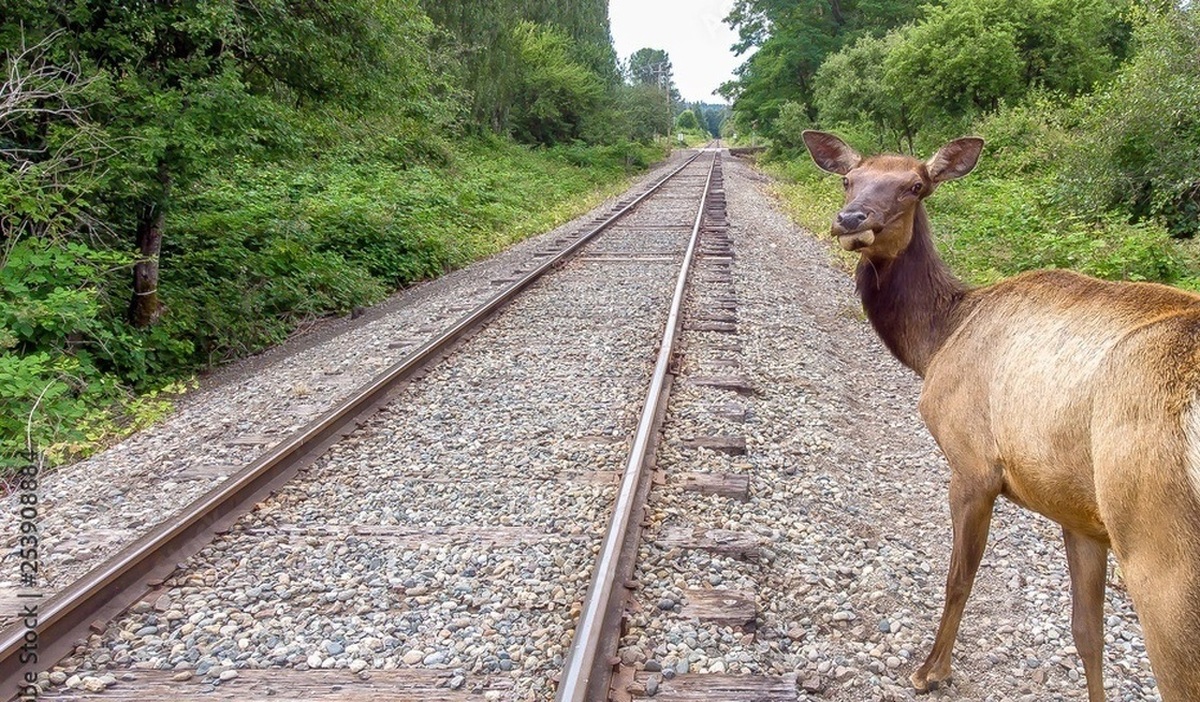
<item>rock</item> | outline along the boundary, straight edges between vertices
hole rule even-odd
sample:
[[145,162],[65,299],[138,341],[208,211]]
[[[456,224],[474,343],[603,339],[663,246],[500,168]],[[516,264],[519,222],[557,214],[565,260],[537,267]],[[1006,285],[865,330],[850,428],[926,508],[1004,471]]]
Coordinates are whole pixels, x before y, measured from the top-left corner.
[[436,651],[425,656],[421,661],[424,666],[434,666],[443,664],[446,659],[446,653],[442,651]]

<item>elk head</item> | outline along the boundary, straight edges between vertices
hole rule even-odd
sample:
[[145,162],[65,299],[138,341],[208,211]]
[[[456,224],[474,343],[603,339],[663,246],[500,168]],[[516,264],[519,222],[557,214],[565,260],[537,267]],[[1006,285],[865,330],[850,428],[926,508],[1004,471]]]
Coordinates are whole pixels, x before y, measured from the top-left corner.
[[914,218],[918,205],[942,182],[962,177],[976,166],[984,141],[976,137],[966,137],[949,142],[926,162],[906,155],[881,155],[864,158],[836,135],[809,130],[802,133],[803,139],[816,165],[827,172],[841,175],[845,189],[845,204],[832,223],[831,231],[844,249],[859,252],[871,259],[894,259],[907,247],[912,236]]

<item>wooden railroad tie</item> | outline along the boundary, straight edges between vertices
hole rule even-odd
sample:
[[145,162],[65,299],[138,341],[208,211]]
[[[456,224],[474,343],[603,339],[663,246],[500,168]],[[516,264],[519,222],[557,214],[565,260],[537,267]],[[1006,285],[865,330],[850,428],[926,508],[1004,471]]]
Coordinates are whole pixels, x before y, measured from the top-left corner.
[[748,501],[749,476],[745,475],[712,473],[677,473],[670,476],[670,480],[679,485],[685,490],[710,495],[715,495],[743,502]]
[[684,444],[691,448],[702,448],[733,456],[746,454],[746,441],[744,437],[736,436],[700,436],[685,439]]

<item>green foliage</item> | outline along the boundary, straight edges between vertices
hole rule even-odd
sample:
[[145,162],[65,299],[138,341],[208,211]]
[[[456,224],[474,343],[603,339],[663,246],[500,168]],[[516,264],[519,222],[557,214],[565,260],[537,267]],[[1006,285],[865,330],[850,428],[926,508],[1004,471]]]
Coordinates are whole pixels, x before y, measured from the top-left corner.
[[634,52],[628,59],[626,73],[629,81],[634,84],[652,85],[661,88],[665,85],[674,87],[673,67],[666,51],[659,49],[643,48]]
[[504,135],[512,130],[511,121],[519,99],[522,80],[519,67],[522,47],[515,39],[519,34],[518,26],[524,22],[536,23],[568,39],[571,62],[584,66],[605,87],[617,86],[620,80],[608,25],[607,4],[606,0],[580,0],[572,2],[556,2],[549,0],[496,0],[485,2],[470,0],[420,0],[420,6],[446,34],[438,43],[458,58],[463,87],[470,93],[472,118],[475,124]]
[[927,17],[916,25],[900,30],[884,60],[883,87],[913,113],[911,118],[919,127],[945,125],[952,133],[986,111],[996,110],[1003,102],[1016,103],[1031,89],[1040,88],[1055,94],[1071,96],[1085,92],[1111,71],[1123,52],[1125,32],[1121,16],[1127,0],[950,0],[943,6],[930,9]]
[[[912,120],[912,96],[899,89],[885,72],[885,63],[894,49],[907,35],[902,31],[894,31],[882,38],[867,36],[828,58],[818,70],[814,78],[814,100],[822,123],[826,125],[841,125],[870,124],[878,137],[877,149],[912,150],[915,130]],[[799,145],[796,115],[787,124],[789,144]]]
[[105,407],[125,398],[117,377],[102,369],[113,358],[113,346],[121,341],[102,320],[103,303],[98,285],[110,269],[123,263],[115,256],[94,251],[81,244],[55,245],[48,239],[30,237],[9,243],[0,272],[0,465],[6,465],[8,457],[20,455],[24,449],[27,429],[35,446],[60,454],[64,447],[83,441],[89,425],[107,418]]
[[[987,177],[1015,177],[1047,175],[1056,171],[1063,154],[1070,150],[1077,139],[1071,132],[1071,127],[1076,121],[1072,107],[1051,96],[1036,92],[1013,106],[1006,105],[976,122],[970,129],[986,140],[986,156],[975,173]],[[937,148],[938,143],[925,143],[926,148]]]
[[676,128],[683,130],[697,130],[701,128],[700,123],[695,114],[691,109],[682,111],[676,118],[675,123]]
[[559,30],[529,22],[521,22],[514,30],[514,40],[517,46],[517,63],[520,79],[515,89],[511,121],[514,137],[529,143],[552,144],[580,138],[583,133],[585,120],[596,112],[606,90],[597,75],[571,57],[571,40]]
[[1115,216],[1092,217],[1063,210],[1054,200],[1055,182],[1045,176],[1036,178],[975,178],[938,191],[929,208],[942,251],[951,266],[973,281],[985,283],[1037,268],[1067,268],[1105,279],[1179,283],[1187,274],[1184,264],[1159,227],[1142,224],[1130,224]]
[[1136,220],[1161,218],[1175,237],[1190,237],[1200,231],[1200,56],[1200,6],[1191,3],[1182,9],[1169,9],[1160,14],[1142,13],[1135,37],[1136,55],[1106,88],[1080,102],[1084,136],[1070,153],[1065,196],[1082,208],[1126,207]]
[[[744,65],[734,109],[771,123],[760,131],[777,138],[782,125],[794,126],[795,114],[780,122],[782,105],[791,102],[804,107],[810,125],[819,123],[827,128],[869,124],[878,147],[912,152],[923,134],[927,141],[942,140],[967,130],[973,121],[1006,105],[1019,104],[1027,95],[1053,96],[1062,101],[1087,92],[1108,75],[1127,52],[1129,29],[1123,13],[1128,0],[948,0],[924,7],[924,17],[909,25],[896,27],[884,35],[863,33],[854,41],[794,43],[798,36],[772,24],[763,49],[775,44],[780,54],[753,58]],[[798,72],[812,78],[790,88],[777,85],[783,76]],[[765,68],[779,74],[776,78],[756,73]],[[811,71],[804,65],[805,61],[818,63]]]
[[729,106],[722,104],[714,104],[698,103],[691,108],[701,117],[702,126],[712,137],[716,138],[721,136],[723,127],[729,116]]
[[666,94],[653,85],[637,83],[632,85],[618,87],[615,91],[618,108],[614,128],[629,139],[647,144],[653,138],[666,134],[671,124],[671,109]]
[[783,104],[790,102],[807,107],[809,120],[816,120],[813,79],[826,58],[862,36],[878,35],[916,19],[924,9],[920,4],[901,0],[738,0],[726,19],[740,34],[734,49],[739,54],[755,51],[737,71],[737,79],[721,87],[721,93],[734,102],[736,111],[748,128],[775,137],[774,123]]
[[812,123],[805,106],[795,102],[787,102],[782,105],[775,123],[775,134],[774,145],[786,152],[795,154],[803,151],[802,132],[811,127]]
[[[1166,234],[1187,238],[1200,228],[1200,52],[1200,10],[1192,3],[1142,3],[1139,10],[1124,0],[951,0],[926,6],[917,21],[885,33],[866,33],[840,47],[820,26],[833,15],[809,14],[825,4],[741,0],[729,20],[741,29],[744,44],[763,47],[742,69],[732,121],[738,129],[755,128],[771,137],[776,168],[805,185],[785,188],[785,200],[805,224],[823,231],[838,204],[833,194],[816,195],[817,178],[800,141],[801,132],[816,125],[835,131],[866,153],[885,151],[931,152],[948,139],[968,132],[984,136],[987,146],[979,169],[967,180],[941,190],[930,210],[949,264],[974,282],[988,282],[1035,267],[1068,267],[1100,277],[1160,281],[1197,288],[1200,255],[1170,244]],[[801,76],[800,85],[784,86],[778,82],[789,73]]]

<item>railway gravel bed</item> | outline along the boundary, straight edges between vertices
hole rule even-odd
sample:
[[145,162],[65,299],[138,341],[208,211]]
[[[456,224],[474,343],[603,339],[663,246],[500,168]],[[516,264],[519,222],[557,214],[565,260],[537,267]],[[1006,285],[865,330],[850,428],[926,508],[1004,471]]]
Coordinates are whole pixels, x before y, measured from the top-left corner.
[[[259,356],[217,370],[200,391],[183,396],[171,416],[155,426],[131,436],[98,455],[43,475],[39,521],[42,534],[40,586],[53,593],[94,566],[277,444],[282,438],[348,397],[356,389],[498,289],[494,281],[511,278],[516,270],[529,270],[557,240],[584,229],[613,209],[619,198],[613,198],[599,208],[548,233],[528,239],[491,258],[400,292],[356,319],[329,320],[313,331]],[[15,593],[18,582],[16,568],[0,574],[0,624],[20,609]],[[16,509],[5,509],[0,516],[0,529],[6,549],[16,548]],[[641,179],[631,192],[640,192],[687,157],[681,151]]]
[[[833,263],[832,244],[798,229],[777,211],[765,177],[733,158],[724,169],[734,241],[738,331],[715,349],[711,332],[685,332],[686,359],[671,402],[658,464],[665,474],[653,495],[636,578],[639,586],[621,651],[622,663],[635,670],[632,697],[675,694],[691,673],[795,677],[796,690],[766,699],[812,698],[852,702],[917,699],[1002,702],[1086,699],[1082,667],[1071,643],[1069,583],[1060,530],[1051,522],[1002,500],[992,524],[991,538],[955,650],[954,684],[919,698],[907,678],[930,650],[941,609],[949,556],[948,467],[916,411],[920,380],[891,357],[864,320],[850,278]],[[1118,584],[1110,582],[1106,607],[1106,685],[1112,702],[1159,700],[1132,605]],[[748,593],[755,607],[749,627],[697,619],[688,594],[700,591]],[[679,476],[699,472],[749,476],[746,502],[689,489]],[[714,373],[714,359],[750,386],[742,396],[691,381]],[[735,434],[745,439],[744,456],[694,446],[695,435]],[[680,532],[726,534],[726,548],[689,548],[676,538]],[[741,405],[745,423],[730,422],[705,409],[727,401]]]

